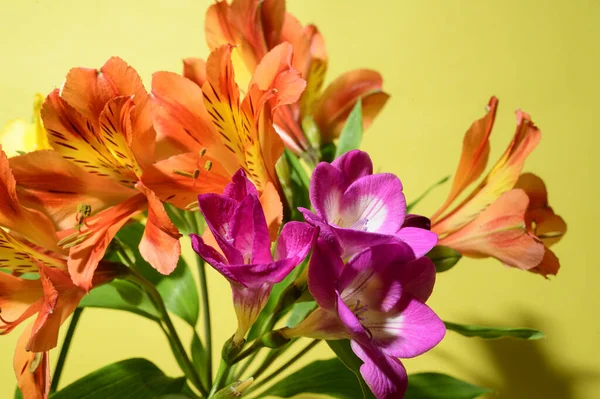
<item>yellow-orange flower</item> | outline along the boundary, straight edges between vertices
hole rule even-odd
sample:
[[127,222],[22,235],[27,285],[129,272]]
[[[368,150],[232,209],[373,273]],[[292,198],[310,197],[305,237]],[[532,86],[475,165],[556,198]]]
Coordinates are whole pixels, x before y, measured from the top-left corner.
[[3,149],[8,156],[13,156],[23,152],[29,152],[44,149],[50,149],[50,147],[42,121],[40,113],[44,98],[43,94],[37,93],[34,96],[32,120],[29,122],[24,119],[16,119],[8,122],[0,133],[0,137]]
[[537,145],[541,137],[540,131],[532,122],[528,114],[517,111],[517,130],[507,149],[488,174],[462,202],[449,210],[450,206],[467,187],[478,179],[486,167],[489,153],[489,139],[499,102],[493,97],[489,102],[487,114],[472,125],[465,135],[461,157],[451,190],[446,201],[432,217],[432,230],[440,236],[439,244],[450,247],[467,256],[478,257],[495,257],[507,265],[545,275],[556,274],[559,268],[558,258],[547,247],[559,240],[567,228],[564,222],[548,207],[546,190],[540,178],[529,174],[521,175],[526,157]]

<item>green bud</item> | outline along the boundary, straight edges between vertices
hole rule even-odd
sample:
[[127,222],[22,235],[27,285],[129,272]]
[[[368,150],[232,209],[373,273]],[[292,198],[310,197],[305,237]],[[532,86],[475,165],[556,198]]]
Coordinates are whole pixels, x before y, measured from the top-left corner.
[[221,354],[222,358],[227,364],[231,364],[236,357],[242,350],[245,344],[245,339],[242,339],[242,341],[236,343],[234,340],[234,336],[232,336],[223,346]]
[[252,384],[254,380],[252,377],[245,380],[239,380],[224,388],[215,393],[212,399],[231,399],[241,397],[244,391],[248,389]]
[[433,262],[436,268],[437,273],[443,272],[448,270],[455,266],[462,257],[462,255],[457,251],[451,248],[444,246],[438,245],[433,248],[426,256]]
[[276,330],[268,333],[264,335],[260,338],[263,345],[267,347],[275,349],[287,344],[290,340],[289,338],[285,337],[281,330]]

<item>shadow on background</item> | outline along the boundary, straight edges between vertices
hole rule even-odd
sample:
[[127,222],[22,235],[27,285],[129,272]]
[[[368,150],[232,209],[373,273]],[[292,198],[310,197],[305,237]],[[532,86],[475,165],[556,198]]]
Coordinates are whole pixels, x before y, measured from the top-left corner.
[[[570,399],[576,396],[576,386],[585,381],[599,378],[600,374],[567,366],[552,359],[547,350],[552,344],[551,337],[537,341],[528,341],[509,338],[504,339],[481,341],[481,350],[495,366],[497,374],[493,381],[480,378],[480,385],[496,389],[496,395],[489,396],[490,398],[511,399]],[[540,319],[531,315],[523,315],[521,326],[543,330],[545,323]],[[563,349],[568,351],[568,347]]]

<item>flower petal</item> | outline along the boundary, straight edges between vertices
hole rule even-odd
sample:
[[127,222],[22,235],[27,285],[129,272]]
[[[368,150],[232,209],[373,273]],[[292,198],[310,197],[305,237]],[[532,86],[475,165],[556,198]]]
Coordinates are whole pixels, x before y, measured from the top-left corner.
[[339,169],[344,176],[344,181],[347,186],[362,177],[374,174],[373,173],[373,166],[371,158],[366,152],[359,150],[353,150],[347,152],[333,161],[331,165]]
[[215,194],[203,194],[198,197],[200,209],[205,218],[207,225],[212,233],[217,243],[223,252],[230,264],[244,264],[244,259],[241,253],[233,244],[233,237],[230,224],[236,209],[240,203],[232,199]]
[[337,251],[328,243],[319,238],[317,243],[314,247],[308,268],[308,287],[310,292],[317,302],[320,307],[327,310],[331,310],[335,309],[337,303],[336,282],[344,269],[344,265]]
[[230,223],[230,229],[234,247],[240,252],[244,260],[243,264],[258,263],[269,263],[274,260],[271,254],[270,239],[268,229],[263,211],[258,198],[254,195],[248,195],[239,205],[236,209]]
[[529,270],[531,272],[540,274],[545,277],[549,275],[556,275],[560,269],[560,265],[559,260],[556,256],[553,251],[548,248],[546,248],[544,253],[544,257],[539,265]]
[[197,84],[201,88],[206,80],[206,65],[205,61],[199,58],[185,58],[183,61],[184,66],[183,71],[183,76]]
[[526,270],[532,269],[540,264],[544,255],[544,246],[542,242],[527,231],[525,220],[525,213],[528,206],[528,197],[522,189],[514,189],[503,194],[493,203],[468,224],[457,231],[441,239],[438,244],[451,247],[465,255],[478,257],[492,256],[509,265]]
[[378,72],[366,68],[347,72],[341,75],[328,85],[315,106],[314,118],[320,129],[323,143],[328,143],[338,136],[349,114],[359,98],[362,98],[363,118],[363,123],[365,130],[369,126],[388,100],[389,95],[382,90],[383,80]]
[[402,227],[394,236],[407,244],[412,248],[416,258],[424,256],[426,254],[437,244],[438,238],[437,234],[423,228],[407,227]]
[[373,344],[379,347],[390,356],[404,358],[410,358],[423,354],[438,344],[444,337],[446,330],[445,325],[429,307],[408,295],[403,295],[403,298],[390,313],[369,312],[363,324],[371,332],[373,339]]
[[49,352],[38,353],[29,351],[25,349],[26,345],[28,341],[32,325],[29,325],[21,334],[16,347],[13,362],[14,371],[17,378],[19,389],[24,398],[31,399],[47,399],[50,391],[50,377]]
[[406,201],[402,191],[402,185],[397,176],[387,173],[373,175],[365,176],[353,182],[346,190],[343,195],[340,208],[339,220],[327,220],[340,227],[384,234],[394,234],[399,230],[404,221]]
[[17,232],[36,244],[59,252],[63,251],[57,246],[58,238],[52,222],[47,217],[37,210],[26,208],[20,204],[17,194],[17,183],[10,167],[9,161],[0,145],[0,226]]
[[335,220],[339,215],[342,196],[345,189],[344,182],[344,176],[339,169],[325,162],[320,162],[313,172],[310,183],[310,200],[312,205],[320,217],[328,221]]
[[275,252],[275,260],[286,259],[294,259],[298,261],[298,263],[302,262],[311,250],[316,240],[318,233],[318,229],[312,227],[306,223],[292,221],[285,224],[280,235]]
[[50,218],[58,229],[70,229],[76,224],[77,205],[82,204],[89,204],[94,213],[104,210],[109,206],[117,204],[136,194],[134,189],[123,186],[113,179],[86,172],[74,163],[61,157],[56,151],[41,150],[10,158],[9,163],[17,182],[17,191],[20,202],[26,207],[40,211]]
[[259,195],[254,185],[247,177],[243,169],[240,169],[232,176],[231,181],[225,188],[223,192],[223,196],[228,197],[237,201],[242,202],[248,195],[252,194],[256,196]]
[[401,362],[397,359],[386,355],[381,351],[371,346],[364,346],[352,341],[352,348],[354,352],[364,363],[360,368],[361,373],[366,382],[377,399],[394,399],[403,397],[408,385],[408,378],[405,370]]
[[484,170],[487,164],[490,149],[489,140],[497,111],[498,101],[496,97],[492,97],[488,103],[486,115],[482,118],[477,120],[470,126],[469,130],[465,133],[460,161],[454,178],[451,190],[446,200],[437,212],[430,218],[435,221],[461,193],[461,192],[478,178]]
[[181,253],[181,248],[179,240],[181,236],[176,226],[173,224],[165,210],[163,205],[154,192],[146,187],[142,182],[138,182],[136,188],[146,196],[148,203],[148,216],[144,232],[139,245],[140,253],[144,259],[158,271],[162,274],[167,275],[171,273],[176,267]]

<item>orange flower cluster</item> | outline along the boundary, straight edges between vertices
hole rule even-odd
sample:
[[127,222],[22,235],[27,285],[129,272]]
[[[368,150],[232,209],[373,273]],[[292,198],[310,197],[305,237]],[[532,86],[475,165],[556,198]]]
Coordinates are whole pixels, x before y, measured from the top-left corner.
[[[145,214],[145,230],[138,248],[143,258],[162,274],[172,273],[180,256],[180,232],[165,211],[165,203],[191,213],[197,210],[197,195],[221,192],[240,168],[257,188],[271,234],[276,235],[283,221],[282,190],[275,168],[286,146],[295,153],[314,160],[320,146],[335,141],[355,103],[361,98],[364,126],[368,126],[390,97],[382,89],[382,77],[372,70],[357,70],[341,75],[322,91],[328,61],[323,38],[314,25],[304,26],[286,10],[284,0],[234,0],[231,4],[219,0],[206,13],[206,36],[211,52],[206,61],[186,58],[183,73],[155,72],[149,93],[135,70],[120,58],[110,58],[100,69],[72,68],[62,86],[45,97],[40,113],[50,149],[41,149],[8,158],[4,151],[0,152],[0,268],[9,273],[0,273],[0,333],[5,334],[30,317],[36,318],[24,331],[16,351],[14,364],[19,386],[25,398],[47,398],[49,387],[48,351],[56,346],[60,326],[73,312],[84,295],[93,288],[111,281],[121,273],[120,266],[103,260],[109,245],[119,230],[134,217]],[[475,122],[465,136],[462,156],[448,199],[432,218],[431,230],[439,235],[439,243],[472,257],[494,256],[505,264],[546,275],[558,272],[558,260],[548,246],[559,240],[567,226],[548,206],[545,184],[535,175],[521,174],[524,160],[540,140],[540,132],[525,113],[517,112],[517,131],[509,147],[485,178],[458,206],[448,210],[461,193],[482,174],[488,160],[490,134],[498,102],[493,97],[485,117]],[[238,88],[232,59],[238,58],[253,76],[246,87]],[[309,137],[302,128],[308,117],[321,133],[317,139]]]

